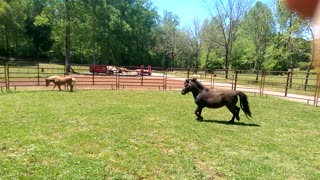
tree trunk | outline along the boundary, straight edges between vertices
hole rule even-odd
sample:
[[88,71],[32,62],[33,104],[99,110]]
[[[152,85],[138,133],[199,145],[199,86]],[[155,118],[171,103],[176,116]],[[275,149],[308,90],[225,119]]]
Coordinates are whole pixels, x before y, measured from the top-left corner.
[[206,71],[205,72],[205,77],[207,75],[207,71],[208,67],[209,58],[211,51],[211,47],[208,47],[206,55],[205,66]]
[[308,82],[310,71],[312,67],[312,63],[314,59],[315,55],[315,47],[316,47],[314,34],[311,28],[310,29],[312,37],[312,55],[309,66],[308,67],[305,79],[304,88],[304,90],[307,90]]
[[70,9],[69,0],[65,0],[66,6],[66,20],[67,22],[65,34],[65,59],[66,73],[69,73],[70,71],[70,50],[71,46],[70,33]]
[[227,44],[226,46],[225,49],[226,47],[225,52],[225,79],[228,79],[228,72],[229,58],[229,49]]
[[[290,33],[288,40],[289,49],[290,59],[290,72],[292,72],[288,74],[290,75],[289,78],[289,87],[292,88],[292,79],[294,67],[293,56],[293,46],[292,37],[291,39],[292,34]],[[289,30],[290,30],[292,26],[293,16],[293,12],[291,12],[290,15],[289,26]]]
[[5,32],[6,46],[6,51],[9,55],[10,54],[9,51],[9,46],[10,48],[9,43],[8,30],[7,26],[5,26]]

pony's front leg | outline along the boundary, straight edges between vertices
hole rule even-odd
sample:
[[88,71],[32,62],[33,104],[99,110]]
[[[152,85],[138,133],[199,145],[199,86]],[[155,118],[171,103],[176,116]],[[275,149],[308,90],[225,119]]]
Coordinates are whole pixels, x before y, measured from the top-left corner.
[[55,89],[56,85],[55,83],[52,89],[52,91]]
[[61,87],[59,83],[58,86],[59,91],[61,91]]
[[203,121],[201,120],[203,120],[203,116],[202,118],[201,114],[203,107],[198,106],[196,110],[195,111],[195,115],[197,116],[197,120]]

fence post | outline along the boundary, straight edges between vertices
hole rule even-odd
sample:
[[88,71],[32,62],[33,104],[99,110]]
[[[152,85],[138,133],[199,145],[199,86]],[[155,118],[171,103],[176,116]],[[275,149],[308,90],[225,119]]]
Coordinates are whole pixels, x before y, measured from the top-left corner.
[[258,71],[261,72],[261,76],[260,81],[261,79],[260,86],[260,96],[263,96],[264,91],[264,87],[265,81],[266,71]]
[[187,69],[187,79],[189,79],[190,73],[190,69]]
[[40,84],[40,66],[38,61],[37,66],[37,73],[38,87]]
[[142,71],[141,78],[141,86],[143,86],[143,73]]
[[318,105],[318,101],[320,92],[320,72],[319,74],[318,72],[317,77],[315,88],[314,103],[314,104],[317,108]]
[[8,69],[8,65],[7,63],[4,67],[5,80],[6,92],[8,92],[8,71],[7,73]]
[[95,76],[94,73],[96,72],[92,72],[92,85],[95,85]]
[[164,70],[163,79],[163,91],[166,91],[167,79],[167,74],[166,70]]
[[7,69],[6,74],[7,72],[6,77],[7,80],[6,81],[6,92],[9,92],[10,90],[10,78],[9,73],[10,75],[9,70],[9,61],[6,66]]
[[116,73],[116,89],[119,90],[120,88],[120,75],[119,77],[118,73]]
[[287,77],[285,91],[285,98],[287,95],[290,81],[290,77],[292,76],[290,76],[292,72],[290,71],[287,72]]
[[211,70],[211,87],[213,90],[214,86],[214,77],[215,71],[213,70]]
[[234,85],[234,89],[232,90],[236,90],[237,82],[238,74],[238,70],[235,71],[236,75],[235,73],[234,83],[233,81]]

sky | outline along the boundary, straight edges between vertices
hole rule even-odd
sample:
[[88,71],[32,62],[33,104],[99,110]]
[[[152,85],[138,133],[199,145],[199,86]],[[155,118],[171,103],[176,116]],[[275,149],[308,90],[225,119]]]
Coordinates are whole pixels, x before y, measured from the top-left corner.
[[158,9],[158,11],[159,15],[163,16],[163,10],[166,10],[175,14],[180,18],[180,26],[186,26],[191,24],[194,18],[194,17],[198,17],[201,20],[206,19],[204,18],[209,17],[209,13],[207,9],[201,4],[201,0],[151,0],[153,3]]
[[[166,10],[175,14],[180,18],[180,26],[184,27],[185,26],[191,25],[194,18],[194,17],[198,17],[200,20],[204,20],[206,18],[210,16],[209,12],[204,6],[202,2],[202,0],[150,0],[152,1],[154,6],[156,6],[159,14],[163,17],[163,10]],[[271,0],[259,0],[261,1],[268,4]],[[253,4],[254,3],[258,0],[253,0]]]

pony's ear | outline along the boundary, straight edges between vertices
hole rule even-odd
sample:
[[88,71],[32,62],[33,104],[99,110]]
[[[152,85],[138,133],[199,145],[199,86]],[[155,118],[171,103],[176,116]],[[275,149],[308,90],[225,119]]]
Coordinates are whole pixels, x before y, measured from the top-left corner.
[[197,81],[197,78],[195,77],[190,80],[194,81]]

